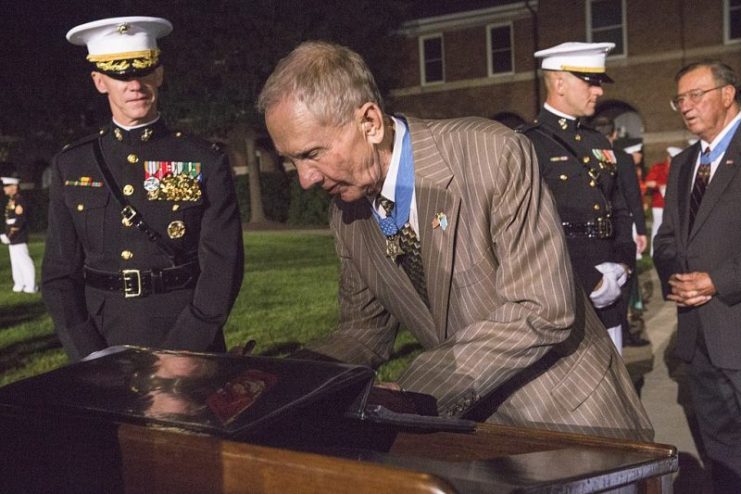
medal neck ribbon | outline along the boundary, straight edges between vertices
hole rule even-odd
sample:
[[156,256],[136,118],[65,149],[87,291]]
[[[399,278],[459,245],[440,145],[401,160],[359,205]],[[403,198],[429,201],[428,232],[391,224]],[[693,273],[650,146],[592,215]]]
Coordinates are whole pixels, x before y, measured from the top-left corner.
[[396,119],[406,129],[403,139],[399,167],[394,190],[394,206],[392,210],[388,212],[386,217],[382,218],[376,210],[372,208],[374,216],[378,222],[381,229],[385,236],[389,237],[397,234],[409,221],[411,206],[411,202],[414,189],[414,167],[410,133],[408,127],[403,119]]

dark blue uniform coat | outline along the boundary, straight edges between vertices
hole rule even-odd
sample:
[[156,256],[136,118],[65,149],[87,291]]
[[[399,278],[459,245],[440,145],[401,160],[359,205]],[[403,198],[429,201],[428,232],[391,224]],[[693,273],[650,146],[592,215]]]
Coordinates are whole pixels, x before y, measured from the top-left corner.
[[[110,345],[127,344],[170,349],[201,351],[224,349],[223,327],[239,290],[243,275],[243,249],[240,218],[231,169],[224,154],[205,141],[171,132],[161,120],[149,126],[127,131],[114,125],[65,149],[55,157],[50,192],[49,225],[42,275],[43,296],[65,350],[74,360]],[[197,260],[201,273],[194,287],[126,299],[121,291],[105,291],[85,283],[82,266],[108,272],[134,269],[149,270],[171,267],[173,260],[141,231],[122,223],[120,205],[108,189],[96,164],[94,146],[97,139],[101,142],[103,154],[110,170],[130,203],[141,213],[147,223],[173,248],[182,253],[181,259]],[[166,193],[164,178],[168,173],[185,179]]]

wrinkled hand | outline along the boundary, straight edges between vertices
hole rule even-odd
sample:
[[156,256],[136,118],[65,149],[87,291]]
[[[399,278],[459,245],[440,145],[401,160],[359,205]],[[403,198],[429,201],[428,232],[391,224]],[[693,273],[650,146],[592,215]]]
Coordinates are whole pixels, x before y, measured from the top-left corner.
[[670,277],[668,282],[671,288],[671,292],[666,298],[673,301],[680,307],[694,307],[702,305],[708,302],[717,291],[708,273],[702,272],[692,272],[690,273],[681,273],[675,274]]

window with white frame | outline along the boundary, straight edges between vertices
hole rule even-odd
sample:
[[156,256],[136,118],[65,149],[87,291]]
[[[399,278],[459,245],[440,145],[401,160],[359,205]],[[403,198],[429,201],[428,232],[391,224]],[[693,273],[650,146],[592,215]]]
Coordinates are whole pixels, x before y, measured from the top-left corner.
[[444,65],[444,53],[443,38],[442,34],[437,34],[433,35],[419,37],[420,61],[421,81],[423,85],[435,83],[444,82],[445,78]]
[[610,52],[609,56],[622,55],[626,55],[625,0],[588,0],[586,4],[587,10],[587,37],[589,42],[611,42],[615,44],[615,48]]
[[725,0],[724,18],[725,30],[725,38],[726,42],[741,42],[741,0]]
[[488,72],[490,76],[501,74],[514,73],[512,23],[487,26],[488,68]]

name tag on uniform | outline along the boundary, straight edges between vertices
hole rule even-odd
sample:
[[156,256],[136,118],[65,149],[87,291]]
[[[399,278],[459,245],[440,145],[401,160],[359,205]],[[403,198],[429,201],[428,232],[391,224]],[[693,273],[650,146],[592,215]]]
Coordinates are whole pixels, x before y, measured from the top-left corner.
[[568,161],[568,156],[554,156],[549,158],[551,162],[557,162]]

